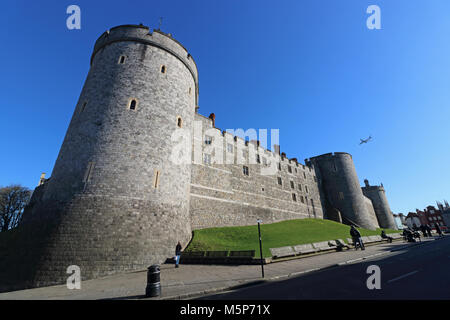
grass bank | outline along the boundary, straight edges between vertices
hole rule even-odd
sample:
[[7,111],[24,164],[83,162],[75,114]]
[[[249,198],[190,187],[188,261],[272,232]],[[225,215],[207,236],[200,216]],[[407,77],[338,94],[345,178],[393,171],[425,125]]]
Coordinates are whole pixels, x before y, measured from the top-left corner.
[[[271,257],[269,248],[275,248],[285,246],[309,243],[337,239],[341,239],[345,240],[350,237],[349,231],[350,227],[330,220],[312,219],[298,219],[269,224],[261,224],[261,234],[263,250],[263,257]],[[259,256],[259,245],[257,224],[253,226],[229,227],[213,228],[194,230],[193,238],[186,251],[245,250],[256,250],[258,258]],[[359,228],[361,236],[380,235],[381,229],[373,230],[375,231]],[[400,232],[397,230],[393,230],[385,229],[387,233]]]

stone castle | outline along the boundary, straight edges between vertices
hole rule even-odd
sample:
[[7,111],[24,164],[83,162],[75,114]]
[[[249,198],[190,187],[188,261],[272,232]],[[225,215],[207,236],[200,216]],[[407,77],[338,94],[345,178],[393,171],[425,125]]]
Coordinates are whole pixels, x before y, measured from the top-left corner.
[[[190,241],[193,229],[223,226],[254,225],[259,218],[268,223],[285,220],[306,218],[329,219],[370,229],[378,227],[396,229],[383,186],[370,186],[368,182],[361,189],[351,154],[339,152],[308,158],[303,165],[294,158],[288,159],[277,144],[270,150],[261,146],[258,140],[248,141],[215,128],[215,116],[206,117],[198,114],[198,72],[194,60],[184,47],[169,34],[140,25],[123,25],[108,30],[96,41],[91,59],[91,66],[50,178],[42,179],[24,213],[22,226],[1,236],[8,245],[0,246],[6,258],[0,264],[0,282],[10,280],[10,287],[50,285],[65,282],[67,266],[74,265],[80,266],[83,280],[114,273],[142,269],[173,256],[175,244],[180,240],[185,244]],[[200,146],[200,160],[177,163],[169,160],[174,147],[173,132],[181,129],[189,133],[200,123],[200,135],[194,136],[183,152],[191,155],[193,145]],[[254,157],[254,162],[215,164],[210,157],[218,150],[232,159]],[[277,168],[273,174],[260,174],[259,167],[268,165],[267,159]],[[223,137],[219,145],[211,152],[211,141]]]

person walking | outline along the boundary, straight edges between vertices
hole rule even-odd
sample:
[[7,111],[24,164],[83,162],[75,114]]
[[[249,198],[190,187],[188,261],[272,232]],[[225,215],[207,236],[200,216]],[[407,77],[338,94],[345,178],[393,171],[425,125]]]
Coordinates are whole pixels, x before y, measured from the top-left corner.
[[429,227],[428,223],[425,227],[428,235],[428,237],[432,237],[430,225]]
[[392,237],[387,236],[384,229],[381,231],[381,238],[386,239],[387,239],[389,243],[392,243],[393,239]]
[[443,237],[442,232],[438,224],[435,224],[436,232],[438,233],[439,237],[442,237],[442,235]]
[[420,227],[420,229],[425,239],[426,236],[427,238],[427,231],[425,225],[422,224]]
[[178,268],[179,266],[179,262],[181,254],[182,247],[180,242],[179,240],[176,246],[175,253],[176,260],[175,263],[175,268]]
[[365,249],[361,236],[360,232],[353,226],[355,225],[351,225],[350,234],[352,238],[355,249],[356,251],[358,245],[360,246],[361,250],[365,250]]

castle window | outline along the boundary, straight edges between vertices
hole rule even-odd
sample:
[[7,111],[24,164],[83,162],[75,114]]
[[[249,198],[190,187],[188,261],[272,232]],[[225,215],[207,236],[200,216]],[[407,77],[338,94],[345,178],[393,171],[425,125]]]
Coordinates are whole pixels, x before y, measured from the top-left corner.
[[281,177],[277,177],[278,184],[281,185],[282,185],[282,181]]
[[204,154],[204,164],[209,165],[211,165],[211,155],[209,154]]
[[297,173],[297,168],[295,168],[295,173]]
[[84,176],[83,182],[86,183],[88,182],[91,176],[93,168],[95,163],[93,162],[89,162]]
[[128,106],[129,109],[132,110],[136,110],[137,108],[138,103],[137,99],[130,99]]
[[249,176],[249,168],[247,166],[243,166],[243,174]]
[[294,182],[292,181],[290,181],[290,185],[293,190],[295,187]]
[[312,198],[311,201],[311,205],[314,206],[314,202]]
[[278,163],[278,170],[281,171],[282,170],[281,167],[281,163]]
[[260,156],[258,153],[256,156],[256,161],[257,163],[261,163]]
[[124,57],[123,55],[119,57],[118,64],[124,64],[125,60],[125,55]]
[[161,73],[164,73],[162,74],[166,73],[166,67],[167,66],[163,65],[161,67]]
[[298,188],[301,192],[302,191],[302,187],[301,184],[298,184]]
[[308,193],[308,188],[305,184],[305,192]]
[[292,193],[292,198],[294,202],[297,202],[296,194],[294,193]]
[[302,196],[300,196],[300,199],[303,204],[304,202],[304,197]]
[[87,102],[84,102],[81,109],[80,114],[84,111],[87,104]]
[[155,169],[154,172],[153,186],[156,190],[159,186],[160,174],[160,171]]
[[292,173],[292,169],[290,165],[286,166],[288,167],[288,172],[291,173]]
[[303,173],[304,179],[306,179],[306,175],[304,171]]
[[182,119],[179,115],[177,118],[177,126],[180,128],[182,128]]
[[207,136],[206,134],[205,139],[205,144],[207,145],[211,145],[212,141],[212,137],[211,136]]

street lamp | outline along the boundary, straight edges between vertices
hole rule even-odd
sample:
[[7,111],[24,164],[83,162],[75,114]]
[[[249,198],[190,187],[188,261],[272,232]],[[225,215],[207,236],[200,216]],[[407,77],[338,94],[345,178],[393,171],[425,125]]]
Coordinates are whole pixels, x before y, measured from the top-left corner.
[[262,249],[261,231],[260,230],[260,223],[262,223],[262,221],[261,219],[257,219],[258,227],[259,240],[260,252],[260,258],[262,274],[262,278],[264,278],[264,267]]

